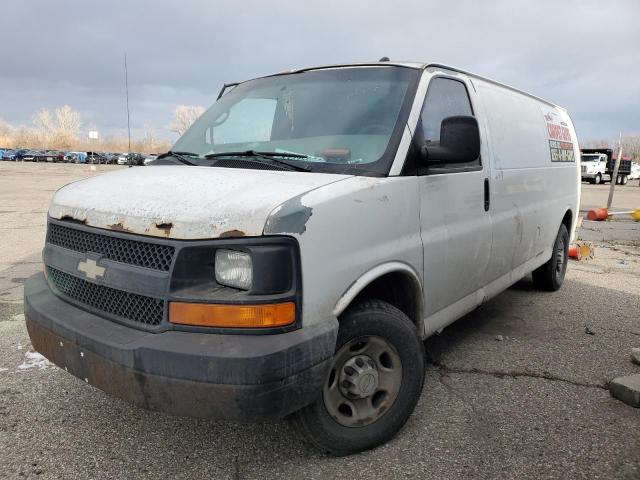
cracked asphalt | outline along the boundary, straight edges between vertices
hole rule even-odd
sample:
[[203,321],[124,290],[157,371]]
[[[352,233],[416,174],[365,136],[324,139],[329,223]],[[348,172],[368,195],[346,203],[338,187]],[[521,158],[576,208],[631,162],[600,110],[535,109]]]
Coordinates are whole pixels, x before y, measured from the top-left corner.
[[594,262],[571,262],[564,287],[555,293],[537,292],[527,278],[425,342],[429,364],[422,396],[408,424],[393,441],[375,450],[339,459],[321,455],[300,441],[286,423],[244,424],[173,417],[137,409],[111,397],[58,369],[40,361],[32,354],[22,315],[22,281],[40,268],[39,253],[43,239],[46,207],[53,191],[66,182],[96,173],[82,165],[0,165],[0,424],[0,478],[187,478],[254,479],[271,478],[350,479],[423,478],[601,478],[640,479],[640,412],[610,397],[606,384],[616,376],[640,372],[629,360],[630,348],[640,346],[640,250],[639,246],[597,243]]

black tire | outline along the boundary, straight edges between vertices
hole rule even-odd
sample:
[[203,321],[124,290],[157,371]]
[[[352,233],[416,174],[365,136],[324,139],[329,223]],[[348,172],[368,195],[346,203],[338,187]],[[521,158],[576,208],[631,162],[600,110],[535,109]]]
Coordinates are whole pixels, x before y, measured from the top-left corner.
[[621,180],[622,185],[626,185],[628,182],[628,176],[624,175],[622,177],[622,182]]
[[[292,424],[308,442],[323,452],[340,456],[371,449],[390,440],[403,426],[413,411],[421,393],[424,380],[424,347],[411,320],[400,310],[383,301],[370,300],[353,307],[342,317],[336,344],[336,352],[330,372],[319,398],[312,404],[293,414],[291,418]],[[359,356],[351,345],[381,340],[390,346],[399,361],[399,372],[384,375],[396,375],[397,389],[388,397],[389,405],[380,408],[379,412],[361,423],[370,422],[360,426],[339,424],[340,417],[330,415],[325,399],[332,384],[335,392],[344,386],[339,377],[349,368],[345,364]],[[382,376],[385,371],[391,372],[396,364],[385,370],[383,354],[374,361]],[[377,391],[362,401],[375,405],[375,397],[381,392]],[[345,362],[336,363],[344,354],[353,356]],[[346,403],[354,399],[340,394]],[[380,386],[376,383],[374,390]],[[369,362],[372,368],[375,363]],[[386,393],[381,393],[385,399]]]
[[537,269],[532,272],[534,285],[541,290],[550,291],[556,291],[562,286],[566,272],[568,256],[569,236],[566,226],[562,223],[554,243],[552,255],[549,261]]
[[602,182],[602,178],[600,174],[599,175],[598,173],[594,179],[594,184],[600,184]]

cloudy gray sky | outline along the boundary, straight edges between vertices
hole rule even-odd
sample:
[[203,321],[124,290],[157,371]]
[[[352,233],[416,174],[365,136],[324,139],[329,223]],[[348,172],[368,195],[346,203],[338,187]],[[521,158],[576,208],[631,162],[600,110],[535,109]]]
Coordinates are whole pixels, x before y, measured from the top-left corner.
[[501,1],[304,1],[116,0],[97,2],[82,0],[23,0],[7,2],[2,7],[2,42],[0,48],[0,118],[13,124],[29,124],[37,110],[67,104],[80,111],[85,125],[95,125],[102,135],[126,133],[123,63],[124,51],[128,54],[131,118],[134,135],[148,125],[160,136],[176,140],[169,130],[173,111],[178,104],[197,104],[209,107],[222,84],[302,66],[376,60],[385,55],[395,59],[429,61],[453,65],[523,89],[568,108],[582,141],[615,137],[619,131],[640,134],[640,1],[505,0]]

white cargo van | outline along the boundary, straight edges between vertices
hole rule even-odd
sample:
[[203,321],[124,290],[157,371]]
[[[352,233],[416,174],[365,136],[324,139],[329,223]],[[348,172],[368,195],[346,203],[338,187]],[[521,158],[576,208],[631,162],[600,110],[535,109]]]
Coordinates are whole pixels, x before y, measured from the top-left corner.
[[566,269],[567,250],[578,212],[580,175],[578,142],[567,111],[548,102],[490,80],[437,64],[381,62],[302,69],[250,80],[228,89],[154,166],[121,170],[68,185],[55,194],[50,209],[43,257],[46,271],[31,278],[25,286],[25,317],[34,347],[57,365],[98,388],[146,408],[178,414],[249,421],[289,416],[307,439],[325,452],[345,454],[373,447],[393,437],[411,415],[424,385],[423,341],[533,271],[533,284],[547,291],[561,288]]

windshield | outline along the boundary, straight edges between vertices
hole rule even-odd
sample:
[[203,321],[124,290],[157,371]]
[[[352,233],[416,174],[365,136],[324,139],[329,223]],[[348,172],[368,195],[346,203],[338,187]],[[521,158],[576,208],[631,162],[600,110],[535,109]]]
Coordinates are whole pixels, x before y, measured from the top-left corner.
[[582,155],[581,157],[581,161],[584,162],[597,161],[601,158],[600,157],[599,155]]
[[[419,74],[418,70],[399,67],[386,66],[382,67],[354,67],[318,70],[267,77],[242,83],[227,93],[197,120],[171,149],[177,152],[192,152],[201,158],[189,157],[197,164],[211,164],[214,159],[204,159],[205,155],[249,151],[297,154],[301,156],[284,157],[288,162],[303,165],[312,171],[384,175],[388,172],[404,127]],[[224,163],[230,167],[229,157]]]

